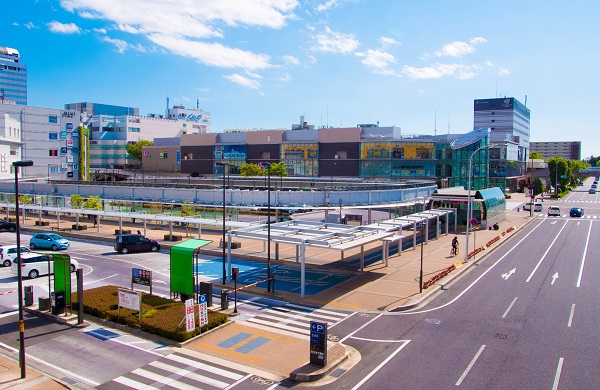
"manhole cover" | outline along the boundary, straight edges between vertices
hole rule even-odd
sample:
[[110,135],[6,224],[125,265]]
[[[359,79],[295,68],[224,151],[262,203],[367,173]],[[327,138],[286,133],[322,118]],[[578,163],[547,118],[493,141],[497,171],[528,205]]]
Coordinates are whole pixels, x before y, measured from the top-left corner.
[[441,321],[436,319],[426,319],[425,322],[429,324],[432,324],[437,325],[441,323]]
[[497,333],[495,337],[496,338],[503,340],[507,339],[507,336],[508,335],[504,334]]
[[335,371],[330,374],[330,376],[338,378],[339,377],[344,373],[345,373],[346,370],[340,369],[336,369]]

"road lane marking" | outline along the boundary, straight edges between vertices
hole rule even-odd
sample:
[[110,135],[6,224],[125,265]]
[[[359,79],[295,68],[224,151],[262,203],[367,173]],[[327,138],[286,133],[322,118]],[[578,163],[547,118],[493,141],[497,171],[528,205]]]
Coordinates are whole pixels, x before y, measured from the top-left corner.
[[103,278],[99,279],[84,283],[84,285],[88,285],[111,278],[119,275],[120,274],[116,274]]
[[561,233],[564,229],[566,227],[567,223],[565,223],[550,245],[549,244],[548,248],[540,260],[537,264],[532,272],[526,281],[527,283],[530,281],[534,274],[537,270],[546,256],[552,248],[554,244],[559,237]]
[[565,359],[561,357],[559,360],[553,385],[552,390],[554,390],[558,389],[559,382],[563,364],[564,360]]
[[508,280],[510,276],[516,272],[516,268],[513,268],[513,269],[506,273],[501,275],[505,280]]
[[345,317],[339,321],[328,327],[328,329],[330,329],[346,320],[347,319],[357,314],[357,312],[353,312],[353,313],[346,317]]
[[352,339],[356,340],[373,342],[392,343],[403,343],[411,341],[409,340],[384,340],[372,339],[356,337],[352,337]]
[[353,335],[357,333],[361,330],[366,327],[379,318],[384,314],[382,312],[375,317],[370,320],[357,329],[340,340],[340,343],[342,343],[346,340],[351,337],[353,337]]
[[409,340],[405,340],[404,344],[402,345],[398,348],[387,358],[381,363],[370,373],[364,378],[356,385],[351,390],[355,390],[359,388],[376,373],[385,365],[396,355],[411,341]]
[[534,232],[541,225],[541,223],[536,226],[528,233],[515,245],[510,249],[494,263],[476,279],[459,294],[453,299],[447,303],[438,307],[430,309],[418,311],[401,313],[392,313],[395,315],[409,315],[426,313],[441,309],[451,305],[455,302],[465,294],[489,272],[505,258],[514,250]]
[[459,379],[456,383],[456,386],[459,386],[472,368],[482,352],[486,346],[485,344],[480,347],[480,348],[463,373]]
[[559,275],[557,271],[552,277],[551,285],[555,285],[554,284],[556,280],[557,278],[558,280]]
[[583,273],[585,262],[588,246],[590,238],[592,225],[590,222],[590,226],[589,228],[583,253],[581,265],[579,274],[577,282],[577,287],[579,288],[580,287]]
[[573,304],[572,305],[568,322],[568,327],[571,327],[574,314],[575,306],[577,305]]
[[501,318],[503,318],[504,319],[507,315],[515,303],[517,301],[518,297],[515,297],[509,306],[504,313]]

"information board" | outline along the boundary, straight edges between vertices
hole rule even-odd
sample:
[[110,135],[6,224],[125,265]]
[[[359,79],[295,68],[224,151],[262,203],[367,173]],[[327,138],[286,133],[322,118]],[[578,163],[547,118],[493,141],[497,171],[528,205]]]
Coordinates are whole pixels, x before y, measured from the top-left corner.
[[325,367],[327,364],[327,323],[323,323],[315,322],[311,321],[310,326],[310,363],[318,366]]
[[207,302],[206,294],[203,294],[199,296],[199,302],[198,306],[199,310],[199,325],[200,327],[208,323]]
[[118,289],[119,306],[134,310],[140,311],[140,292],[133,291],[124,289]]

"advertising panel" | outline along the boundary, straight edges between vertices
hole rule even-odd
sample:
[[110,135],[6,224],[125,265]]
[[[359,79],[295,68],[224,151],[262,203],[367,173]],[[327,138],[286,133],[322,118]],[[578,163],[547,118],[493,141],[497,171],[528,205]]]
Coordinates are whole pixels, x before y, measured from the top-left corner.
[[190,332],[195,330],[194,308],[194,301],[193,299],[189,299],[185,301],[186,309],[186,328],[187,332]]

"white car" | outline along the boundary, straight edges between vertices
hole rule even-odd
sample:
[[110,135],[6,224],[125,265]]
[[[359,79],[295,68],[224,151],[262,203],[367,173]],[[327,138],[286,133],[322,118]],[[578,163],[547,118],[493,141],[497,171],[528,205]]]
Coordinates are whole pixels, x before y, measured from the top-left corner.
[[[39,276],[48,274],[48,263],[50,263],[50,274],[53,274],[53,261],[48,261],[48,257],[42,254],[30,252],[31,253],[21,254],[21,268],[22,266],[21,274],[31,279],[35,279]],[[70,259],[70,271],[74,272],[79,266],[78,262],[74,259]],[[15,258],[12,263],[11,270],[14,275],[18,275],[18,270],[17,259]]]
[[543,211],[543,205],[540,203],[536,203],[528,202],[523,205],[523,210],[530,211],[532,206],[533,206],[534,213],[535,212],[539,212]]
[[[3,267],[10,267],[12,263],[13,259],[15,259],[17,255],[17,245],[4,245],[0,247],[0,261]],[[21,253],[22,255],[26,253],[30,252],[30,248],[26,246],[21,246]]]
[[560,217],[561,215],[560,208],[555,206],[549,206],[548,209],[547,215],[550,216],[556,216]]

